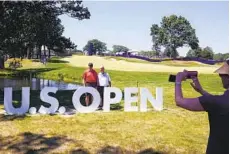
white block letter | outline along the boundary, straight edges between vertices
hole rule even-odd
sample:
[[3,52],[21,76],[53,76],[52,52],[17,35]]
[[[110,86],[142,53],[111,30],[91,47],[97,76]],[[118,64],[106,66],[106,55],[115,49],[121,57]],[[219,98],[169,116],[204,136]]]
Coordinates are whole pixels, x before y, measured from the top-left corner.
[[124,89],[125,97],[124,95],[125,102],[124,107],[124,111],[129,111],[127,112],[132,111],[138,111],[138,107],[136,106],[132,106],[132,102],[138,102],[138,97],[136,96],[133,97],[130,95],[138,93],[138,88],[126,88]]
[[140,88],[140,95],[141,99],[140,104],[140,111],[142,112],[146,112],[147,110],[147,100],[149,100],[151,104],[154,108],[154,109],[159,111],[163,110],[163,90],[164,89],[156,87],[156,99],[154,99],[152,95],[147,88]]
[[[120,102],[122,98],[122,93],[120,89],[115,87],[105,87],[104,92],[104,100],[103,111],[105,112],[109,112],[110,110],[110,104],[115,104]],[[110,94],[113,93],[115,93],[115,98],[110,98]]]
[[[81,87],[77,89],[74,93],[72,99],[73,104],[76,110],[82,113],[88,113],[93,112],[97,109],[99,105],[101,100],[100,95],[96,89],[91,87]],[[91,105],[87,107],[82,105],[80,101],[80,98],[82,94],[86,94],[84,93],[90,93],[93,97],[93,101]]]
[[45,107],[42,105],[39,110],[39,114],[40,113],[44,114],[49,113],[47,114],[51,113],[55,113],[57,111],[59,104],[58,100],[55,98],[48,95],[48,93],[53,92],[51,93],[56,93],[58,89],[59,88],[53,87],[46,87],[42,89],[40,93],[40,98],[42,101],[47,103],[51,105],[49,108]]
[[21,107],[19,108],[14,108],[12,102],[12,88],[8,87],[10,88],[4,88],[4,105],[5,111],[9,114],[16,114],[20,115],[24,114],[28,111],[29,107],[30,99],[30,87],[22,87],[22,96]]

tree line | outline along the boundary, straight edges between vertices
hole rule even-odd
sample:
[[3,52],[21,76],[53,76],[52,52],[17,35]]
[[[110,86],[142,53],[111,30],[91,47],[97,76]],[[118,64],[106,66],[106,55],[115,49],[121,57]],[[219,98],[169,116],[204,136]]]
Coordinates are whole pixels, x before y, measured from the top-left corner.
[[211,47],[208,46],[204,48],[203,49],[199,47],[198,49],[193,50],[191,49],[188,51],[186,56],[189,57],[196,57],[200,58],[213,59],[214,57],[214,53]]
[[42,46],[46,46],[48,48],[49,52],[43,54],[50,56],[50,49],[56,52],[63,52],[65,48],[70,48],[74,49],[77,46],[68,38],[62,36],[65,27],[61,24],[61,20],[59,18],[60,15],[68,15],[68,16],[79,20],[88,19],[90,18],[90,13],[87,7],[82,6],[82,1],[21,1],[1,1],[0,4],[0,68],[4,68],[4,56],[7,55],[11,57],[31,58],[34,53],[37,54],[37,58],[41,58],[41,50]]
[[[101,41],[97,39],[91,39],[93,40],[89,40],[85,46],[83,47],[83,51],[86,51],[91,50],[93,54],[99,54],[99,55],[106,51],[108,51],[107,48],[106,43]],[[114,45],[112,46],[113,50],[109,52],[114,54],[118,52],[125,52],[125,53],[129,51],[130,50],[129,48],[122,45]]]
[[[187,52],[186,57],[192,57],[208,59],[213,60],[226,60],[229,56],[229,54],[228,53],[222,54],[224,53],[217,53],[215,54],[212,48],[208,46],[204,48],[199,47],[196,49],[191,49]],[[93,40],[89,40],[83,49],[85,51],[92,50],[92,54],[103,54],[103,52],[108,51],[107,48],[106,43],[101,41],[97,39],[91,39]],[[165,50],[161,51],[160,50],[156,51],[157,50],[143,51],[143,50],[138,52],[138,55],[150,58],[172,58],[171,56],[172,54],[170,49],[169,51],[166,47]],[[114,54],[119,52],[123,52],[126,53],[130,50],[129,48],[122,45],[113,45],[111,51],[109,51],[110,54]],[[180,56],[178,55],[180,54],[176,53],[177,56]],[[90,45],[92,49],[88,49],[90,48]]]

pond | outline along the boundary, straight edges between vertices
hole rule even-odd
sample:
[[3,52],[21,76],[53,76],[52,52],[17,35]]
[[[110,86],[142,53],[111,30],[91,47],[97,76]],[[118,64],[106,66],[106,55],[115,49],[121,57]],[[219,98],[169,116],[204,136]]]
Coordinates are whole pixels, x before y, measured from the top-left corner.
[[3,90],[5,86],[6,87],[12,87],[14,91],[15,90],[21,90],[22,87],[30,87],[31,90],[40,90],[44,88],[45,87],[57,87],[59,91],[60,90],[74,90],[80,87],[81,85],[70,83],[66,83],[62,81],[46,80],[48,79],[32,78],[31,79],[25,78],[8,78],[0,77],[0,89]]

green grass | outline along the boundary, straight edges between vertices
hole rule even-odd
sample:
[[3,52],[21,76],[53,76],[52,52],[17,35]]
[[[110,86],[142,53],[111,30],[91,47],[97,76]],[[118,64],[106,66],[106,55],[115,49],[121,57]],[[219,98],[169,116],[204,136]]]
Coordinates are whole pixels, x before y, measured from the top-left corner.
[[108,59],[115,59],[119,61],[120,60],[121,60],[129,62],[141,63],[150,64],[155,64],[164,65],[178,67],[193,67],[200,66],[198,67],[207,66],[205,67],[210,66],[211,68],[211,65],[207,65],[205,64],[192,61],[186,61],[188,62],[182,61],[176,61],[172,60],[168,61],[156,62],[150,62],[143,60],[135,58],[129,58],[119,57],[111,56],[107,56],[103,58]]
[[161,64],[169,66],[180,67],[198,67],[207,66],[205,67],[209,66],[212,67],[212,65],[208,65],[201,63],[193,61],[175,61],[171,60],[173,61],[164,61],[159,64]]
[[[114,110],[108,113],[98,112],[87,114],[75,114],[71,116],[50,115],[36,116],[24,116],[20,117],[0,115],[0,126],[1,130],[0,141],[0,153],[22,153],[31,152],[50,153],[54,152],[63,153],[79,152],[86,153],[142,153],[151,153],[155,152],[164,153],[204,153],[206,148],[209,133],[208,118],[206,113],[202,112],[192,112],[181,109],[175,105],[174,98],[174,84],[168,82],[168,77],[169,73],[153,73],[114,71],[108,70],[112,79],[112,86],[122,88],[127,87],[147,87],[155,94],[155,87],[163,87],[164,91],[164,110],[160,112],[152,110],[145,113],[137,112],[124,112],[123,108]],[[64,81],[81,83],[81,76],[85,68],[71,67],[67,64],[54,61],[56,63],[48,63],[47,68],[34,69],[40,77],[58,80],[61,73],[64,77]],[[221,86],[221,81],[217,75],[200,75],[199,77],[204,88],[214,94],[219,94],[223,92],[224,88],[216,88]],[[61,105],[71,106],[71,103],[73,91],[58,91],[56,95]],[[188,81],[183,84],[184,97],[197,97],[199,96],[190,86]],[[31,91],[31,106],[37,106],[44,103],[39,100],[39,91]],[[14,91],[14,101],[20,101],[20,91]],[[1,74],[7,74],[18,73],[18,72],[7,70],[0,73]],[[1,96],[0,105],[0,112],[3,108],[3,96]],[[22,68],[20,71],[28,72],[30,70]],[[120,106],[123,107],[123,100]],[[149,104],[150,110],[152,108]]]

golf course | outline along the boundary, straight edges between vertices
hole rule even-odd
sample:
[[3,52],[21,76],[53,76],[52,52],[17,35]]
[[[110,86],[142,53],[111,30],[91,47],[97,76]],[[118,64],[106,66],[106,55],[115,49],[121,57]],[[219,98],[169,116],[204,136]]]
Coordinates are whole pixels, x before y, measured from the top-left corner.
[[[35,72],[38,78],[54,80],[60,80],[60,75],[62,81],[81,85],[82,81],[81,77],[89,62],[92,62],[96,71],[99,72],[99,68],[102,64],[110,75],[112,82],[112,87],[117,87],[123,90],[126,87],[145,87],[149,89],[155,98],[155,87],[163,87],[163,111],[155,111],[152,106],[148,104],[149,112],[124,112],[123,106],[123,102],[112,106],[111,112],[105,113],[101,111],[85,114],[76,112],[75,114],[65,115],[56,114],[54,115],[39,115],[41,114],[18,116],[13,116],[5,115],[4,108],[3,91],[1,92],[0,109],[0,149],[1,153],[79,153],[83,154],[94,153],[118,154],[123,153],[133,154],[138,153],[142,154],[163,153],[170,153],[196,154],[205,153],[209,132],[208,115],[204,112],[194,112],[183,110],[175,105],[174,96],[174,83],[167,82],[170,74],[175,74],[184,69],[191,70],[195,70],[199,72],[199,78],[203,88],[213,94],[222,94],[224,90],[221,86],[221,81],[217,74],[212,73],[219,66],[215,65],[207,65],[195,62],[170,61],[159,63],[153,63],[142,60],[114,57],[106,57],[92,56],[74,55],[66,58],[57,57],[51,58],[46,65],[34,60],[22,60],[22,68],[14,69],[7,68],[7,61],[5,70],[0,71],[0,76],[10,77],[30,72]],[[62,107],[71,104],[74,91],[68,90],[59,90],[55,95]],[[183,82],[183,95],[186,97],[196,97],[201,96],[191,88],[190,80]],[[31,104],[35,106],[43,103],[39,97],[39,90],[31,90],[30,99]],[[13,90],[13,98],[15,105],[20,104],[21,98],[21,90]],[[133,103],[133,105],[139,105],[139,103]]]
[[229,1],[223,1],[118,1],[91,1],[75,0],[73,1],[0,1],[0,154],[207,154],[224,154],[229,152],[229,100],[228,96],[229,84]]

